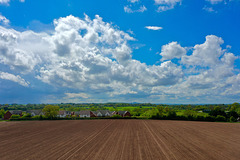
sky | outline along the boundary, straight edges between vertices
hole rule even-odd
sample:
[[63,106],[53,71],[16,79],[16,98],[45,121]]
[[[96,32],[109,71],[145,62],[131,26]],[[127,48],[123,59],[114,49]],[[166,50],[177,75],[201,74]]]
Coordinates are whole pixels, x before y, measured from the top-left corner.
[[0,104],[26,103],[101,103],[110,102],[176,104],[226,104],[240,101],[240,0],[200,0],[196,1],[188,0],[107,0],[100,1],[96,0],[81,1],[77,0],[43,0],[39,1],[31,0],[0,0]]

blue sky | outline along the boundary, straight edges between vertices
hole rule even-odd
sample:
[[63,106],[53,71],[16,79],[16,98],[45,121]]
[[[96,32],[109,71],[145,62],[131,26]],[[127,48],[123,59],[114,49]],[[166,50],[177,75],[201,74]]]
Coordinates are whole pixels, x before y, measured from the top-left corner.
[[197,1],[187,0],[106,0],[102,1],[92,0],[85,1],[69,0],[50,1],[44,0],[40,1],[26,0],[0,0],[0,103],[49,103],[72,102],[80,103],[85,102],[125,102],[170,103],[228,103],[239,102],[240,91],[240,62],[239,58],[240,47],[239,43],[240,31],[240,0],[201,0]]

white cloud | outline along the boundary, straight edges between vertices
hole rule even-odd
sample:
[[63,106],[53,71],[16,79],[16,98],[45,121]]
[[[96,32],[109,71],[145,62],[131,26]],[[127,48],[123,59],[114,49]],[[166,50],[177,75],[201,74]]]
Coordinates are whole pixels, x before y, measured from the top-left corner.
[[19,73],[27,74],[34,71],[37,79],[54,86],[72,88],[81,90],[85,92],[101,92],[108,93],[112,95],[118,92],[119,87],[123,90],[119,93],[128,94],[132,94],[151,86],[158,85],[171,85],[177,83],[183,75],[181,67],[169,61],[157,65],[151,66],[136,60],[132,59],[132,51],[127,42],[135,39],[124,32],[114,27],[109,23],[103,22],[101,17],[97,16],[92,20],[87,16],[83,19],[71,16],[54,20],[55,30],[52,34],[42,33],[35,33],[31,31],[20,32],[2,27],[0,28],[1,42],[0,51],[1,59],[0,63],[7,66],[12,70]]
[[225,64],[229,66],[233,66],[234,65],[234,61],[239,57],[237,57],[232,53],[225,53],[221,59],[221,61]]
[[68,96],[64,98],[68,99],[71,98],[69,99],[76,98],[85,98],[86,99],[90,97],[91,96],[85,93],[65,93],[66,96]]
[[225,0],[205,0],[211,3],[212,4],[217,4],[223,2]]
[[11,29],[7,29],[3,27],[0,26],[0,63],[7,65],[13,70],[18,71],[25,74],[31,72],[37,64],[41,62],[41,60],[40,56],[43,57],[48,54],[47,53],[49,48],[48,47],[48,43],[44,38],[46,35],[43,33],[39,34],[31,31],[19,32]]
[[127,0],[132,3],[139,2],[139,0]]
[[174,58],[180,58],[185,55],[186,55],[186,51],[187,52],[185,48],[181,47],[180,44],[179,44],[176,42],[172,42],[170,43],[162,46],[162,47],[160,55],[162,56],[162,60],[161,58],[162,61],[166,60],[170,60]]
[[[100,54],[96,53],[96,51],[90,52],[85,52],[86,56],[79,58],[71,59],[69,64],[69,59],[64,60],[59,64],[55,64],[49,68],[45,68],[40,71],[41,75],[38,78],[42,80],[47,83],[53,84],[57,84],[62,86],[66,86],[74,88],[80,88],[84,89],[91,88],[88,90],[116,90],[118,86],[133,85],[162,85],[176,83],[181,76],[181,69],[175,65],[169,62],[164,63],[159,66],[148,66],[137,61],[131,59],[130,50],[127,45],[123,43],[121,47],[116,47],[115,49],[107,50],[108,54],[112,54],[112,57],[117,60],[117,63],[104,56]],[[124,90],[120,93],[127,93]],[[123,89],[127,87],[121,87]]]
[[218,12],[214,10],[213,7],[210,7],[204,6],[203,9],[204,10],[208,12],[212,12],[216,13]]
[[222,50],[221,46],[224,42],[223,39],[214,35],[209,35],[205,37],[207,38],[206,39],[205,43],[199,45],[195,45],[193,49],[193,54],[189,56],[186,56],[188,55],[182,57],[182,63],[185,64],[194,66],[198,65],[199,66],[214,66],[220,63],[219,57],[223,55],[224,51]]
[[[240,76],[235,74],[237,71],[234,67],[234,62],[238,57],[231,53],[227,52],[227,50],[220,47],[223,43],[222,38],[212,35],[208,35],[210,36],[206,36],[206,41],[202,44],[195,45],[191,55],[179,54],[178,58],[181,58],[185,65],[186,69],[183,70],[184,76],[182,81],[169,86],[154,86],[151,91],[152,95],[163,97],[173,98],[177,100],[182,99],[187,99],[196,100],[195,103],[199,102],[203,103],[212,103],[212,99],[217,99],[222,102],[225,98],[228,103],[232,101],[231,96],[235,96],[240,94],[239,90],[240,88],[239,82],[238,80]],[[169,43],[161,48],[164,48],[166,45],[169,49]],[[170,57],[165,59],[170,59],[175,56]]]
[[159,6],[158,7],[157,11],[160,12],[161,12],[173,9],[176,5],[181,5],[182,1],[183,0],[153,0],[155,1],[155,5]]
[[240,74],[236,74],[238,75],[235,75],[231,77],[229,77],[226,81],[227,85],[228,83],[228,88],[225,89],[227,90],[223,90],[225,91],[220,94],[224,96],[230,96],[228,95],[235,96],[240,94]]
[[124,11],[127,13],[134,13],[132,9],[128,6],[124,6]]
[[4,16],[0,14],[0,24],[7,25],[11,22]]
[[150,30],[160,30],[164,28],[157,26],[146,26],[145,28],[149,29]]
[[203,11],[204,10],[211,13],[218,13],[217,9],[216,11],[217,8],[214,9],[212,6],[214,6],[214,7],[219,4],[222,4],[227,5],[231,2],[236,2],[240,0],[204,0],[209,3],[203,7]]
[[[10,0],[0,0],[0,4],[10,5],[9,4]],[[18,0],[23,3],[24,2],[26,1],[24,0]]]
[[0,79],[9,80],[17,83],[25,87],[28,87],[30,83],[27,81],[26,81],[18,75],[16,76],[12,74],[5,72],[1,72],[0,70]]
[[124,6],[124,10],[126,13],[130,13],[141,12],[141,13],[148,10],[147,9],[144,5],[143,5],[138,8],[140,9],[133,10],[131,7],[131,5],[126,5],[128,6]]
[[160,12],[161,12],[173,9],[175,7],[173,5],[167,6],[169,5],[165,6],[159,6],[157,11]]
[[0,4],[8,4],[10,0],[0,0]]
[[181,0],[154,0],[157,5],[171,4],[181,3],[183,1]]
[[[82,19],[70,15],[54,20],[54,31],[45,33],[36,33],[32,31],[25,31],[21,32],[11,29],[0,27],[0,65],[14,73],[14,75],[25,74],[29,77],[36,78],[41,81],[59,89],[66,89],[65,93],[65,98],[77,101],[78,98],[89,99],[96,97],[95,102],[99,96],[107,98],[126,100],[134,96],[144,97],[142,101],[147,99],[152,102],[160,102],[159,98],[178,99],[196,98],[203,99],[203,97],[219,97],[224,94],[227,95],[231,92],[238,94],[237,90],[240,90],[239,80],[234,80],[239,77],[238,72],[234,67],[234,63],[237,58],[234,54],[229,52],[230,48],[224,49],[221,47],[224,42],[222,38],[214,35],[210,35],[206,36],[206,41],[201,44],[197,44],[187,51],[186,47],[182,47],[178,42],[171,42],[162,46],[161,50],[162,62],[158,65],[148,65],[132,58],[132,49],[128,42],[136,40],[125,32],[114,26],[109,23],[104,22],[100,16],[96,15],[94,19],[90,19],[87,15]],[[19,76],[15,76],[22,85],[28,86],[28,82],[24,80]],[[1,76],[6,78],[6,73],[1,72]],[[179,62],[171,61],[175,58],[180,59]]]
[[126,31],[132,35],[134,35],[134,32],[130,29],[129,29]]

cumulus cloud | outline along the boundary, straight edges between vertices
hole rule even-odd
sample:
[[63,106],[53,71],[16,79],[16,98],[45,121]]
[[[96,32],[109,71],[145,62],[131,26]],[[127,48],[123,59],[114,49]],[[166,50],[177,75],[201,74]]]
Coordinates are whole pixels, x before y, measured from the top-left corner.
[[206,36],[206,41],[202,44],[196,45],[193,47],[193,51],[192,55],[187,56],[187,55],[182,56],[182,63],[183,63],[189,66],[198,67],[203,67],[202,70],[196,71],[200,73],[192,76],[188,76],[190,77],[197,78],[194,80],[192,79],[188,80],[188,84],[192,84],[189,82],[193,82],[205,86],[213,86],[207,89],[214,89],[226,87],[226,82],[225,84],[226,78],[228,78],[234,76],[234,62],[238,57],[236,56],[232,53],[227,52],[226,50],[221,48],[221,46],[224,42],[222,38],[212,35],[208,35],[210,36]]
[[159,6],[158,7],[157,11],[160,12],[161,12],[173,9],[176,5],[181,5],[182,1],[183,0],[153,0],[155,1],[155,5]]
[[145,28],[149,29],[150,30],[160,30],[164,28],[157,26],[146,26]]
[[224,42],[223,39],[214,35],[208,35],[207,37],[206,35],[206,40],[203,44],[197,45],[194,46],[192,55],[188,56],[186,55],[182,57],[182,63],[185,64],[194,66],[198,65],[199,66],[212,66],[216,65],[220,63],[219,57],[223,55],[224,51],[222,50],[221,46]]
[[7,65],[13,70],[19,71],[21,73],[26,73],[24,74],[31,72],[37,64],[41,62],[41,57],[48,54],[47,53],[49,48],[48,47],[48,42],[44,40],[45,34],[41,34],[35,33],[31,31],[19,32],[12,29],[7,29],[1,26],[0,27],[0,63]]
[[160,55],[162,56],[162,60],[161,58],[162,61],[166,60],[170,60],[174,58],[180,58],[185,55],[186,55],[186,51],[187,52],[185,48],[181,47],[180,44],[179,44],[176,42],[172,42],[170,43],[162,46],[162,47]]
[[132,59],[132,51],[127,42],[136,40],[124,32],[114,27],[109,23],[104,22],[98,15],[92,20],[86,15],[84,19],[80,19],[74,16],[70,16],[54,20],[55,30],[52,34],[42,33],[37,33],[30,31],[19,32],[12,29],[7,29],[0,26],[0,35],[1,41],[0,52],[1,56],[0,63],[4,64],[17,73],[27,74],[31,72],[35,72],[36,78],[45,83],[58,87],[63,87],[82,90],[86,92],[103,92],[108,93],[111,95],[118,94],[121,87],[121,94],[131,94],[136,93],[140,90],[142,91],[147,87],[158,85],[171,85],[177,83],[181,79],[183,75],[181,67],[169,61],[156,65],[151,66],[136,60]]
[[[15,74],[10,76],[7,72],[1,72],[1,79],[8,79],[5,77],[11,77],[23,85],[28,86],[28,82],[24,80],[19,76],[13,75],[25,74],[50,85],[60,89],[64,88],[68,91],[64,95],[66,99],[75,99],[79,98],[88,99],[100,95],[106,98],[118,99],[120,97],[124,100],[123,96],[128,97],[143,97],[153,102],[166,97],[172,99],[201,98],[205,95],[216,96],[226,95],[230,92],[238,94],[236,89],[240,90],[238,72],[234,67],[234,62],[238,57],[226,49],[222,49],[223,39],[214,35],[207,35],[204,43],[193,46],[186,46],[191,49],[187,51],[186,47],[182,47],[178,42],[171,42],[162,46],[160,55],[162,56],[160,65],[148,65],[132,58],[132,49],[128,42],[136,40],[125,32],[110,23],[104,22],[100,16],[96,15],[94,19],[90,19],[87,15],[82,19],[71,15],[54,20],[54,30],[50,33],[37,33],[29,30],[20,32],[10,28],[0,27],[0,64]],[[178,58],[178,62],[171,59]]]
[[[56,32],[51,37],[51,42],[54,47],[54,52],[61,58],[61,62],[57,61],[50,65],[41,68],[38,78],[47,83],[52,84],[57,84],[74,88],[76,87],[80,88],[84,88],[92,90],[99,90],[114,91],[120,86],[131,85],[150,85],[148,86],[157,85],[162,85],[176,83],[181,77],[181,68],[170,62],[163,63],[159,66],[148,66],[145,64],[132,59],[131,48],[127,45],[127,41],[135,39],[127,34],[113,27],[108,23],[103,22],[101,18],[98,15],[94,20],[90,20],[87,16],[84,20],[71,16],[59,19],[55,21],[55,28]],[[81,34],[81,30],[87,30],[83,37]],[[67,51],[61,46],[59,44],[65,45],[64,48],[68,48]]]
[[17,83],[25,87],[28,87],[30,83],[27,81],[26,81],[18,75],[17,76],[6,72],[1,72],[0,70],[0,79],[7,80],[9,80]]
[[[212,35],[208,35],[210,36],[206,36],[206,41],[202,44],[198,44],[194,46],[190,55],[186,55],[185,51],[177,57],[180,58],[182,63],[184,63],[185,70],[183,70],[184,74],[183,80],[179,83],[169,86],[154,86],[151,91],[152,95],[159,94],[167,96],[178,99],[190,97],[192,99],[196,98],[200,102],[202,102],[204,98],[206,103],[210,103],[212,98],[222,100],[223,96],[235,95],[240,93],[236,90],[239,90],[238,80],[239,74],[237,75],[235,74],[236,70],[234,67],[234,63],[237,58],[239,58],[232,53],[228,53],[226,49],[222,49],[221,46],[224,42],[222,38]],[[163,46],[162,49],[166,46],[169,48],[171,48],[168,43],[167,45]],[[175,56],[168,58],[165,59],[170,59]]]

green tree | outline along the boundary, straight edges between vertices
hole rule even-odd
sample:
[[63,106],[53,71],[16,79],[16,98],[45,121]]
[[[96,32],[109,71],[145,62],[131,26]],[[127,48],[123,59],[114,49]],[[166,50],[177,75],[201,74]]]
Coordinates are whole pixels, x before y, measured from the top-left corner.
[[225,112],[221,107],[218,106],[216,107],[210,111],[209,115],[211,116],[215,116],[215,117],[219,115],[226,117],[227,116]]
[[158,114],[158,116],[162,117],[164,114],[164,107],[162,106],[157,106]]
[[0,118],[2,118],[4,116],[5,112],[5,110],[1,109],[0,112]]
[[44,107],[43,112],[44,112],[46,117],[48,118],[52,118],[51,119],[57,116],[59,111],[59,106],[48,105]]
[[240,108],[239,108],[237,109],[236,110],[237,113],[240,117]]
[[152,118],[151,117],[156,115],[157,114],[156,110],[152,109],[150,110],[148,110],[142,114],[140,115],[148,118]]
[[240,104],[236,102],[232,104],[231,107],[230,111],[235,111],[239,109],[240,108]]
[[231,111],[227,113],[228,118],[229,117],[233,117],[232,116],[237,119],[239,117],[238,113],[234,111]]
[[177,116],[175,111],[172,109],[170,109],[167,113],[167,117],[170,119],[172,119],[176,117]]
[[184,116],[187,117],[192,116],[192,117],[196,116],[196,112],[195,112],[192,110],[185,110],[183,113]]

